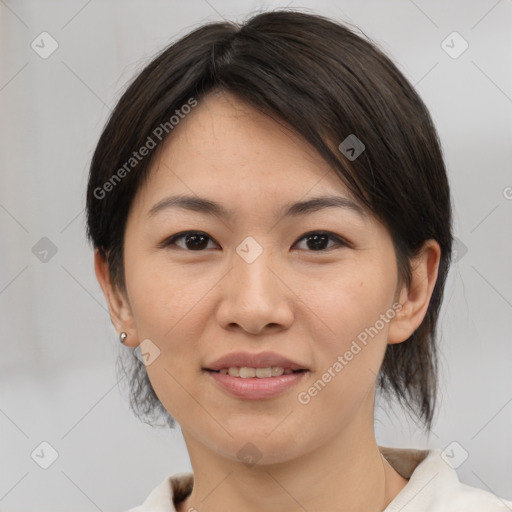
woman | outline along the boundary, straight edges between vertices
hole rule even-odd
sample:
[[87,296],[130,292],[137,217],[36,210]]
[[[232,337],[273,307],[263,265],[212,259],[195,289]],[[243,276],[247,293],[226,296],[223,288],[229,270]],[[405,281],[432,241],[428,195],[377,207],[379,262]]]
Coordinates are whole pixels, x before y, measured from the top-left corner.
[[437,393],[436,327],[452,250],[450,191],[437,134],[425,105],[398,69],[377,47],[340,24],[319,16],[287,10],[258,14],[241,26],[216,22],[198,28],[164,50],[137,77],[120,99],[100,138],[92,160],[87,197],[88,235],[95,248],[95,270],[121,341],[132,350],[131,407],[142,417],[163,415],[171,426],[179,422],[194,472],[166,478],[135,511],[305,510],[340,511],[501,511],[512,505],[488,492],[463,485],[439,450],[410,450],[378,446],[373,428],[376,391],[395,397],[431,429]]

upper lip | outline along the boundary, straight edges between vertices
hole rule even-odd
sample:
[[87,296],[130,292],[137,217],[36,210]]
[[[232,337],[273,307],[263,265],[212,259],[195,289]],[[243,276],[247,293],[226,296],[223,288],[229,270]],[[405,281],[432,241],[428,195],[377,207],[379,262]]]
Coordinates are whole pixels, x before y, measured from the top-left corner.
[[272,352],[251,353],[247,352],[235,352],[223,356],[206,365],[205,369],[217,371],[221,369],[232,367],[267,368],[268,367],[281,367],[285,369],[297,370],[302,369],[307,369],[306,367],[279,354]]

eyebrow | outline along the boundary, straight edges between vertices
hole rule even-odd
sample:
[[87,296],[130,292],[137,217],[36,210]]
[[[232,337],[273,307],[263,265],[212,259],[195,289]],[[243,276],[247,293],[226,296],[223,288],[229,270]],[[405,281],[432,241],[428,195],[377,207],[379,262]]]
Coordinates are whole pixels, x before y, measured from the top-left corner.
[[[298,202],[285,204],[280,210],[276,211],[276,216],[280,220],[286,217],[295,217],[318,211],[322,209],[333,207],[346,209],[357,214],[363,218],[367,218],[367,213],[363,207],[350,199],[339,196],[331,196],[325,195]],[[164,210],[170,208],[179,208],[208,215],[216,216],[222,219],[232,219],[233,212],[227,209],[221,204],[209,199],[196,196],[182,195],[165,197],[155,204],[148,212],[148,217],[151,217]]]

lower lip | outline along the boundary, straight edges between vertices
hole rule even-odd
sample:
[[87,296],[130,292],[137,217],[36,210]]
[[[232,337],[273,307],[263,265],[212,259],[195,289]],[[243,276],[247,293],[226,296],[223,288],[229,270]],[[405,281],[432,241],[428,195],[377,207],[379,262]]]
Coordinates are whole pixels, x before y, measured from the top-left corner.
[[206,371],[221,387],[235,397],[250,400],[259,400],[273,398],[288,390],[297,384],[309,371],[300,372],[284,375],[278,377],[260,378],[244,378],[236,377],[211,371]]

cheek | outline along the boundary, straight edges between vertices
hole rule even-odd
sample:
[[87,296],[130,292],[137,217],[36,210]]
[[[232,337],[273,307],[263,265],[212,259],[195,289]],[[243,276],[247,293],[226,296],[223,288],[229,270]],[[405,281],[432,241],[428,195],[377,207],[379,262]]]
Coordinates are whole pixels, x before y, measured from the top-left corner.
[[[356,406],[374,386],[387,345],[387,334],[390,322],[394,316],[394,311],[391,307],[393,287],[392,273],[379,272],[372,264],[365,268],[361,265],[357,272],[345,273],[342,278],[332,279],[326,288],[312,288],[308,305],[313,311],[317,312],[321,322],[315,323],[322,328],[310,333],[316,355],[315,373],[307,386],[301,389],[304,393],[302,403],[311,403],[311,411],[318,407],[318,415],[325,406],[339,421]],[[338,404],[337,409],[330,410],[330,403]]]
[[[338,351],[342,350],[350,345],[351,341],[360,334],[364,338],[365,329],[370,328],[391,305],[394,281],[392,273],[376,265],[371,259],[367,261],[362,257],[347,263],[341,268],[333,268],[329,275],[315,276],[310,274],[300,280],[294,281],[303,283],[303,287],[298,294],[301,300],[303,314],[310,318],[316,317],[318,321],[316,325],[321,327],[321,336],[317,333],[311,333],[312,339],[327,342],[326,347]],[[379,331],[383,330],[379,323]]]
[[206,301],[208,293],[215,281],[214,277],[210,275],[203,279],[184,271],[183,266],[171,265],[162,257],[155,258],[147,257],[132,251],[131,256],[126,259],[126,280],[136,327],[140,338],[149,338],[159,342],[166,348],[170,347],[174,344],[173,350],[190,345],[183,341],[197,339],[196,331],[199,327],[198,322],[191,322],[190,318],[198,318],[199,312]]
[[[382,320],[380,315],[386,313],[385,300],[376,300],[374,296],[362,302],[355,299],[370,296],[364,291],[362,295],[352,296],[352,300],[344,303],[345,309],[330,304],[328,310],[324,308],[324,316],[338,336],[326,338],[315,338],[316,366],[310,379],[298,390],[297,397],[298,409],[301,413],[301,422],[304,433],[321,430],[324,436],[332,435],[332,425],[342,428],[358,414],[370,414],[373,410],[372,405],[376,381],[387,345],[387,333],[392,315],[388,315],[387,322]],[[320,423],[317,418],[323,418]]]

